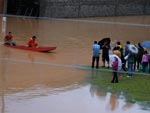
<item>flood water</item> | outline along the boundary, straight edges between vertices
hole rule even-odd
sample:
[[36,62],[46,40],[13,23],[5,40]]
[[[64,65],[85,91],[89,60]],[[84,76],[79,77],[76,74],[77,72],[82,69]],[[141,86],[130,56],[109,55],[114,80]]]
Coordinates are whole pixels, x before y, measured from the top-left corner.
[[[112,41],[112,46],[114,46],[116,41],[120,41],[124,45],[128,39],[132,43],[136,44],[141,41],[150,39],[149,37],[150,31],[150,16],[134,16],[130,17],[103,17],[99,18],[65,19],[40,19],[28,18],[8,17],[6,18],[0,17],[0,32],[0,41],[2,42],[5,35],[10,31],[12,32],[14,41],[19,45],[20,44],[26,45],[28,38],[36,34],[39,45],[48,46],[57,46],[57,49],[49,53],[43,53],[28,51],[14,49],[5,47],[0,43],[0,109],[0,113],[100,113],[98,112],[107,113],[133,113],[131,112],[140,113],[149,113],[149,110],[144,110],[145,108],[138,103],[134,104],[126,102],[123,95],[115,95],[108,92],[104,92],[91,84],[89,82],[92,77],[92,73],[90,69],[85,69],[82,67],[91,65],[92,49],[92,45],[94,40],[98,41],[106,37],[110,37]],[[100,60],[100,66],[102,63]]]

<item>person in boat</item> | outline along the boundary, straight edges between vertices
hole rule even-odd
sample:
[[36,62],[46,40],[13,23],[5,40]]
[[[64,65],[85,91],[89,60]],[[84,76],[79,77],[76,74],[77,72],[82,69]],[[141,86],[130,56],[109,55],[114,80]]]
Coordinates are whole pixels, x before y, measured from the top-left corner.
[[16,46],[16,44],[17,43],[13,42],[12,38],[13,39],[12,33],[11,32],[7,32],[9,33],[5,36],[4,41],[4,43],[5,45]]
[[28,47],[37,47],[38,45],[36,41],[36,36],[31,36],[33,37],[29,39],[27,43]]

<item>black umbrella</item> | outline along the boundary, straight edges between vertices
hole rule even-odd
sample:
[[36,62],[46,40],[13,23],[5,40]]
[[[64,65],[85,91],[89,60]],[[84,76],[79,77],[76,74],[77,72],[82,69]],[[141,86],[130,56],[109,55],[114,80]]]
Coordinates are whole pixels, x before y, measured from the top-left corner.
[[103,38],[103,39],[98,42],[98,43],[100,46],[101,48],[103,45],[107,45],[110,46],[110,42],[111,42],[110,38]]

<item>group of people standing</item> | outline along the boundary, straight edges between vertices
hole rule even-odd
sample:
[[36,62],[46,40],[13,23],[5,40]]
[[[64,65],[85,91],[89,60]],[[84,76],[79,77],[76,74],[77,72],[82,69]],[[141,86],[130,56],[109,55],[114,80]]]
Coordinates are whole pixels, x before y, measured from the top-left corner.
[[106,43],[105,44],[101,46],[102,45],[99,45],[97,41],[94,41],[93,48],[92,46],[93,50],[92,63],[92,68],[94,68],[95,60],[96,62],[96,68],[99,68],[99,64],[100,54],[100,49],[102,49],[102,56],[103,66],[104,68],[107,61],[108,67],[109,69],[109,55],[110,45]]
[[[117,45],[112,49],[112,53],[116,55],[121,59],[122,63],[122,69],[128,73],[128,77],[130,77],[132,76],[134,71],[139,71],[146,72],[150,73],[150,54],[149,56],[148,51],[141,46],[139,42],[137,46],[134,47],[137,49],[137,53],[132,53],[129,47],[129,45],[131,45],[130,41],[127,41],[125,46],[123,47],[119,41],[115,44]],[[99,45],[97,41],[94,41],[93,48],[92,64],[92,68],[94,68],[94,64],[96,60],[96,68],[99,68],[100,50],[101,48],[102,52],[102,57],[103,67],[106,67],[105,61],[106,63],[107,61],[107,68],[109,68],[110,65],[109,52],[111,49],[110,44],[107,43],[102,45],[103,46]],[[113,73],[113,78],[111,82],[118,82],[117,72],[118,68],[118,60],[116,57],[112,65]]]
[[[8,34],[6,35],[4,39],[4,43],[5,45],[16,46],[16,44],[13,40],[13,37],[12,32],[8,32]],[[36,41],[36,36],[32,36],[32,37],[28,39],[27,44],[28,47],[37,47],[38,45],[38,43]]]
[[[125,47],[125,56],[128,56],[126,60],[125,58],[125,61],[128,61],[128,67],[127,65],[128,69],[129,69],[133,72],[134,71],[138,71],[138,72],[140,71],[146,73],[150,73],[150,54],[148,54],[148,52],[146,48],[142,47],[140,43],[139,42],[137,46],[136,46],[138,51],[137,54],[130,52],[129,48],[128,47],[128,46],[130,43],[128,40]],[[132,76],[132,73],[129,75]]]

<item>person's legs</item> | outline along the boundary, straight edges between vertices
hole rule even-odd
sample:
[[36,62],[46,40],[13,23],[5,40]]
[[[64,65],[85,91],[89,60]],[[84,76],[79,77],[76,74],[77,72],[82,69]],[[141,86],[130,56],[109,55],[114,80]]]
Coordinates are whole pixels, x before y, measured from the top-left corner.
[[10,45],[10,43],[5,43],[5,45]]
[[126,70],[126,60],[123,58],[121,59],[122,63],[122,68],[125,72]]
[[118,79],[117,70],[115,73],[115,82],[118,83],[119,82]]
[[124,62],[122,62],[124,65],[125,70],[126,68],[127,61],[125,59]]
[[12,41],[9,41],[4,44],[6,44],[12,46],[16,46],[16,43]]
[[134,72],[136,69],[137,60],[135,58],[134,65]]
[[93,55],[92,60],[92,68],[94,68],[95,58]]
[[138,59],[137,64],[137,70],[139,70],[140,61]]
[[108,62],[107,60],[108,68],[110,68],[109,60]]
[[96,57],[96,68],[99,68],[99,57],[100,56]]
[[122,63],[122,68],[125,72],[126,70],[126,68],[124,63]]
[[109,56],[106,56],[106,59],[108,67],[109,69]]
[[146,62],[146,66],[145,69],[146,73],[150,72],[148,70],[148,62]]
[[115,83],[113,82],[118,83],[118,81],[117,70],[113,70],[113,77],[111,83]]
[[132,76],[133,72],[133,63],[128,63],[128,75],[131,76]]
[[11,43],[13,44],[11,45],[16,46],[16,43],[14,42]]
[[105,66],[105,56],[102,56],[103,66],[104,68]]
[[111,83],[114,83],[115,79],[115,71],[113,69],[113,77],[111,81]]
[[148,62],[143,62],[142,67],[143,65],[143,72],[147,72],[148,70]]
[[148,63],[149,65],[148,64],[149,74],[150,72],[150,62]]
[[7,41],[6,40],[5,45],[10,45],[11,47],[12,43],[11,41]]
[[142,64],[143,69],[142,72],[145,72],[146,70],[146,63],[144,61]]

